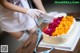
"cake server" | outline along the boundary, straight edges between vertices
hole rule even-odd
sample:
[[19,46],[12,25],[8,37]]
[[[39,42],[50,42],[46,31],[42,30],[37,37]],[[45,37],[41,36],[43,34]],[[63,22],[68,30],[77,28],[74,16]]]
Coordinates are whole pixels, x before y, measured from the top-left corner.
[[54,48],[54,47],[49,50],[44,51],[40,52],[37,52],[37,48],[42,36],[42,32],[38,24],[38,23],[35,18],[33,18],[38,28],[37,28],[36,32],[38,35],[37,44],[36,42],[36,47],[35,47],[33,52],[36,53],[50,53],[50,50],[51,52]]

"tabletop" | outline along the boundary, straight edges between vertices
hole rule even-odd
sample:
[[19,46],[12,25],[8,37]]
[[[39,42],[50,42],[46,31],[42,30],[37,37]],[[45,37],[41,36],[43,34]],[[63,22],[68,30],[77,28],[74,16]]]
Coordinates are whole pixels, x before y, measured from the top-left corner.
[[[36,33],[32,33],[34,34],[31,34],[28,40],[26,40],[26,42],[21,45],[17,50],[16,53],[33,53],[33,51],[36,45],[37,37],[38,37]],[[73,52],[72,50],[71,52],[69,51],[57,50],[55,49],[50,52],[51,53],[80,53],[80,46],[79,48],[80,44],[80,38],[79,40]],[[79,18],[80,17],[80,13],[68,13],[66,14],[76,17],[74,18]],[[43,51],[50,49],[51,48],[46,48],[38,47],[37,50],[38,52]],[[46,27],[47,24],[46,23],[42,23],[40,26],[41,30],[42,29],[45,27]],[[31,41],[31,42],[30,43],[30,41]]]

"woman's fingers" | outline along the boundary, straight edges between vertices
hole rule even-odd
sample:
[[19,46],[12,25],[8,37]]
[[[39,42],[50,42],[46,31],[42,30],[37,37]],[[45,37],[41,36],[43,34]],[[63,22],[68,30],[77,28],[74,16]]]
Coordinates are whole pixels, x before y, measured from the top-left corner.
[[47,14],[43,12],[43,11],[35,9],[30,9],[27,11],[27,15],[28,14],[32,17],[37,18],[41,17],[41,15],[45,14]]

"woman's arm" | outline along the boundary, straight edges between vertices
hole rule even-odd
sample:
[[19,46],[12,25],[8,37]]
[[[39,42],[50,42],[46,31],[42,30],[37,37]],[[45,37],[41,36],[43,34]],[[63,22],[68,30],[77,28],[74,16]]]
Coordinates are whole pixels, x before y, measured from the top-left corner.
[[37,7],[39,9],[45,12],[46,14],[46,11],[43,5],[41,0],[33,0],[33,1]]
[[19,12],[24,13],[28,12],[27,11],[27,9],[13,4],[8,2],[7,0],[0,0],[0,4],[5,8],[10,10]]

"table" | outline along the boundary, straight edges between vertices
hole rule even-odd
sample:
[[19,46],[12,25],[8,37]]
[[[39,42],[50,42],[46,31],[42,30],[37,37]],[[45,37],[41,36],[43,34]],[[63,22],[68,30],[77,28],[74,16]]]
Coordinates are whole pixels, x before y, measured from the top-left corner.
[[[31,35],[30,36],[28,40],[26,40],[26,42],[22,44],[20,48],[17,49],[16,53],[33,53],[33,51],[35,47],[37,39],[37,35],[38,34],[34,33]],[[56,50],[57,49],[52,50],[51,53],[80,53],[80,40],[79,40],[77,45],[74,50],[75,51],[70,52],[70,51]],[[76,19],[76,17],[80,17],[80,13],[68,13],[68,15],[71,15],[75,17]],[[50,48],[46,48],[38,47],[38,51],[40,52],[41,51],[48,50]],[[42,29],[48,24],[42,23],[40,27]],[[30,41],[31,41],[31,42],[30,43]]]

